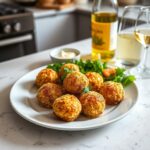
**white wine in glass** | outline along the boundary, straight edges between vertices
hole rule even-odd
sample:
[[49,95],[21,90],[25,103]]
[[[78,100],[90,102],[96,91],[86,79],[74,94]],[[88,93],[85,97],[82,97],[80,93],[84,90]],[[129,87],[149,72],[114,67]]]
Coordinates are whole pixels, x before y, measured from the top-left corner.
[[141,57],[142,46],[135,38],[134,34],[132,33],[122,33],[118,34],[117,40],[118,42],[117,46],[118,52],[117,51],[118,59],[120,59],[123,65],[131,66],[135,66],[139,64]]
[[[148,50],[150,46],[150,7],[145,7],[143,8],[142,8],[137,18],[135,25],[135,36],[136,40],[144,46],[145,50],[144,56],[143,59],[143,64],[137,68],[137,72],[135,73],[138,77],[143,79],[150,78],[150,65],[147,64],[148,60],[148,54],[149,50]],[[149,62],[150,64],[150,61]]]
[[150,29],[142,29],[135,31],[135,36],[138,42],[139,41],[142,45],[146,46],[149,46],[150,44]]
[[124,8],[123,15],[122,15],[120,23],[119,28],[117,39],[117,52],[116,56],[117,60],[117,65],[121,65],[128,68],[133,67],[134,67],[139,64],[139,63],[141,59],[143,46],[137,41],[134,35],[135,24],[135,20],[133,19],[128,19],[132,16],[137,17],[139,12],[140,12],[141,6],[138,6],[135,5],[131,6],[127,6]]

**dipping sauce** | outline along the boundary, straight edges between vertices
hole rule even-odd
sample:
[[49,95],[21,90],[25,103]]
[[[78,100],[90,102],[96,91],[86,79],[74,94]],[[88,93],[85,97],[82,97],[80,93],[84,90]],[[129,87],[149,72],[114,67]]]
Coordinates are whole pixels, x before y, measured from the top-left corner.
[[58,55],[59,58],[74,58],[77,54],[74,52],[62,50]]
[[50,56],[52,60],[52,61],[57,62],[66,62],[75,60],[79,60],[80,58],[80,51],[74,48],[62,48],[60,49],[55,49],[50,52]]

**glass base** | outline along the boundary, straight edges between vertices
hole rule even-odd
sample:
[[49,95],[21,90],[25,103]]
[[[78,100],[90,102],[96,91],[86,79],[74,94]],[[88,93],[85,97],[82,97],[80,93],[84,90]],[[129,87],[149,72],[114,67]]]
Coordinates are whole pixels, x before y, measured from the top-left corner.
[[150,79],[150,68],[134,67],[136,68],[134,68],[130,69],[129,73],[130,71],[130,74],[136,75],[134,76],[138,79]]
[[136,59],[132,60],[134,59],[121,59],[117,58],[116,60],[115,58],[115,62],[116,66],[123,67],[128,69],[138,66],[140,62],[139,60],[134,60]]

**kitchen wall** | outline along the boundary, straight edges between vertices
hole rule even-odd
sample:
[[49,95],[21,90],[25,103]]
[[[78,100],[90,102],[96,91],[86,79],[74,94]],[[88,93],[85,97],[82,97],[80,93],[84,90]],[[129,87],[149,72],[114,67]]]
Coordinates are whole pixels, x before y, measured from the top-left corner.
[[[136,1],[140,4],[150,5],[150,0],[138,0]],[[0,0],[0,2],[13,2],[15,0]],[[91,2],[94,0],[89,0]]]
[[0,2],[12,2],[12,0],[0,0]]
[[150,4],[150,0],[143,0],[143,3],[145,6],[149,6]]

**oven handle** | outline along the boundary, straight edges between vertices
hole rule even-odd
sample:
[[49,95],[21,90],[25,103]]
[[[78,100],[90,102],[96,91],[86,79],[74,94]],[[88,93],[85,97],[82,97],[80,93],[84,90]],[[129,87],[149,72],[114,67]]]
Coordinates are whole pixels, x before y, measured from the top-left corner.
[[26,35],[17,37],[4,40],[0,40],[0,47],[5,46],[6,46],[19,43],[29,41],[33,39],[33,38],[32,34],[28,34]]

